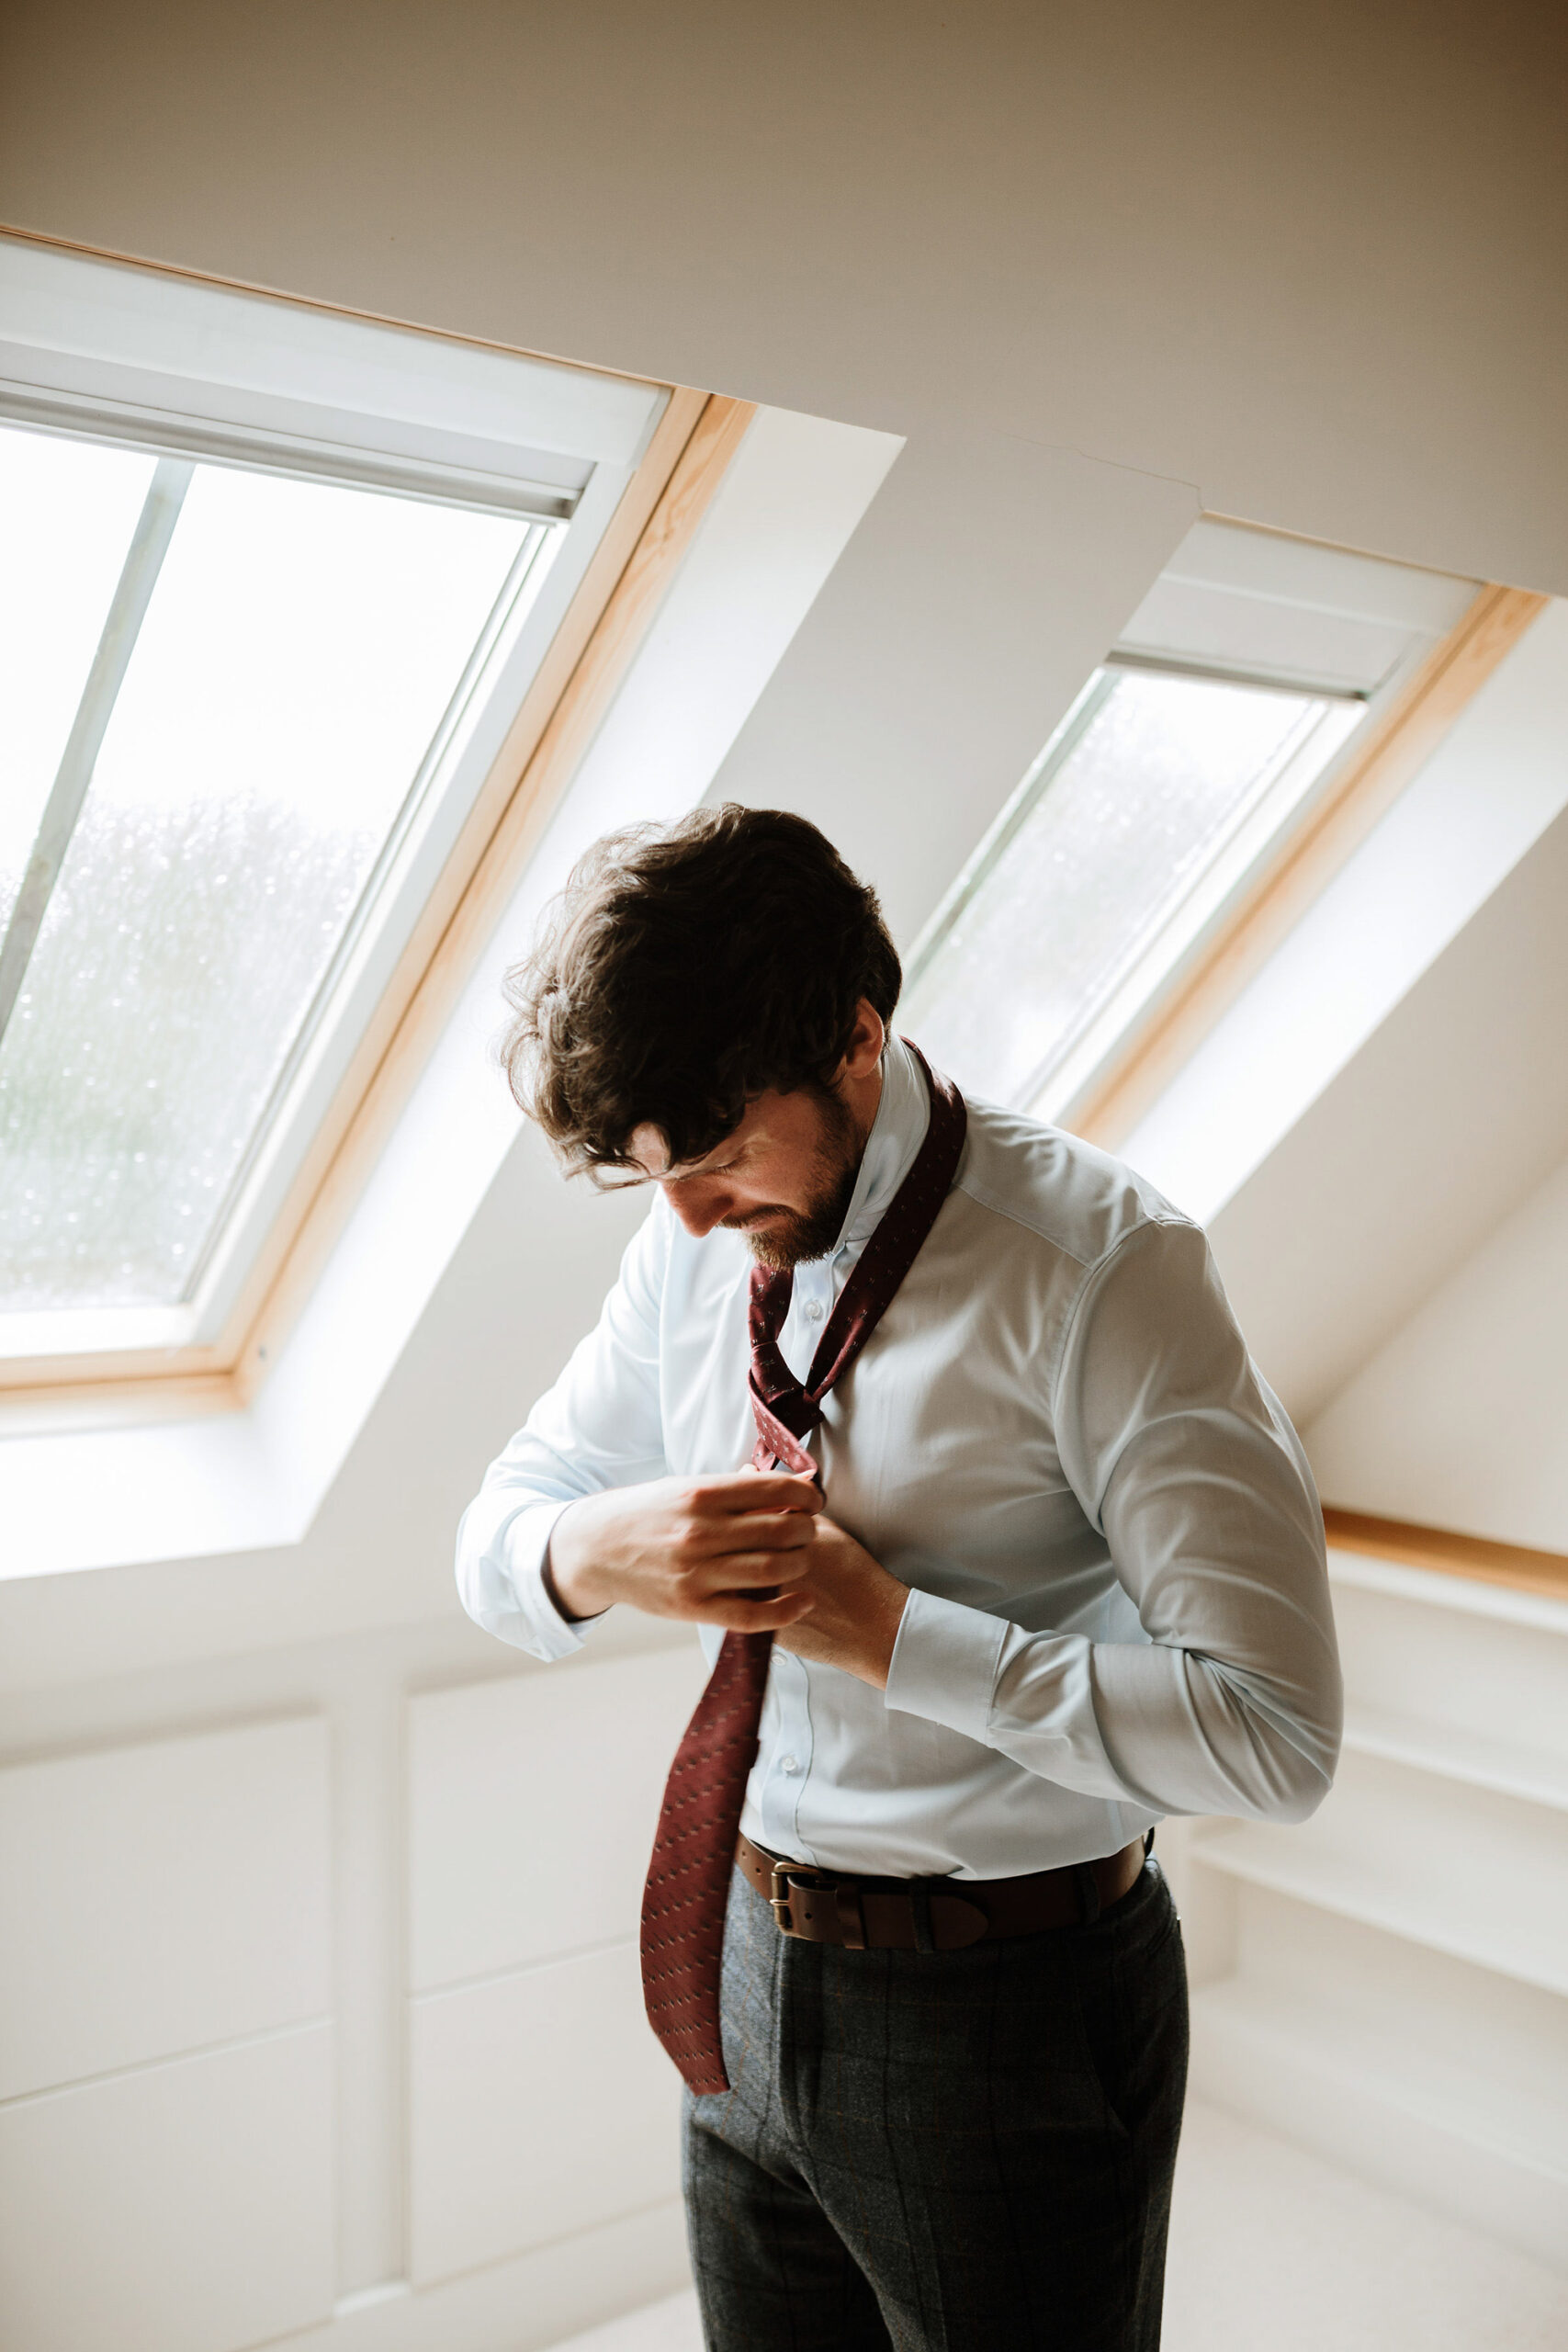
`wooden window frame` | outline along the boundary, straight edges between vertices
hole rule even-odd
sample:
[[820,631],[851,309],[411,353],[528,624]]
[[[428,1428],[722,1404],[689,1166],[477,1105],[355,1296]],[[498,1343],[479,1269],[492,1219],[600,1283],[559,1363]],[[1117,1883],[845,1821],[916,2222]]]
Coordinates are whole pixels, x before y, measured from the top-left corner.
[[[253,1400],[288,1340],[490,937],[633,661],[756,413],[755,404],[681,386],[659,386],[669,397],[644,456],[626,487],[415,924],[221,1330],[213,1341],[173,1349],[130,1348],[0,1360],[0,1419],[14,1427],[17,1408],[34,1404],[91,1420],[241,1409]],[[246,292],[273,292],[196,273],[164,271]],[[122,263],[134,257],[73,244],[65,249]],[[522,357],[554,357],[490,344]]]

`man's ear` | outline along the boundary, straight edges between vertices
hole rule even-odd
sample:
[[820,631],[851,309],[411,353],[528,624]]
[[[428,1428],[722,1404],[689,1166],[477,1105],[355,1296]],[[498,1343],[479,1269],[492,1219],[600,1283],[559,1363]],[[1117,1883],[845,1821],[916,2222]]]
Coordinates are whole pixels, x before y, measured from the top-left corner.
[[887,1034],[885,1023],[868,1000],[863,997],[858,1003],[855,1027],[838,1078],[857,1080],[868,1077],[876,1069],[886,1047]]

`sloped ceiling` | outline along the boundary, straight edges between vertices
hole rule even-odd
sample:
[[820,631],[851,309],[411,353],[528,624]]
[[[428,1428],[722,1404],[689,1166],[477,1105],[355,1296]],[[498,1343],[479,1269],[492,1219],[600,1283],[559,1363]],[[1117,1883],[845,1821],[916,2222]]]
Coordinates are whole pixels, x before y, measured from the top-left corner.
[[[1568,592],[1568,476],[1563,468],[1562,14],[1511,0],[1484,14],[1457,4],[1261,11],[1233,0],[1106,10],[909,5],[781,12],[544,4],[457,10],[417,0],[215,11],[191,1],[15,0],[0,85],[0,218],[18,228],[437,327],[691,382],[910,435],[888,492],[735,755],[734,789],[794,766],[800,805],[834,818],[908,935],[1080,677],[1147,588],[1195,505],[1462,573]],[[1564,833],[1555,828],[1224,1209],[1216,1236],[1228,1281],[1263,1363],[1304,1418],[1562,1150],[1567,1124],[1551,1023],[1563,1000]],[[112,1571],[19,1592],[6,1622],[62,1675],[127,1669],[136,1638],[208,1648],[452,1609],[451,1525],[481,1465],[592,1315],[633,1208],[567,1193],[527,1138],[507,1161],[310,1534],[291,1552]],[[1022,483],[1019,536],[971,612],[951,555]],[[998,646],[1022,681],[998,692]]]
[[1308,1421],[1424,1298],[1568,1154],[1568,815],[1558,820],[1213,1222],[1213,1238],[1226,1287],[1261,1366],[1299,1423]]
[[224,10],[189,0],[9,0],[0,85],[0,220],[374,312],[903,433],[982,429],[1192,484],[1207,509],[1474,576],[1568,593],[1568,478],[1561,465],[1567,252],[1561,89],[1568,17],[1537,0],[1321,1],[1308,9],[1228,0],[1041,6],[1036,0],[861,0],[853,6],[717,9],[704,0],[545,0],[455,8],[437,0],[296,0]]
[[907,947],[1197,515],[1191,489],[991,434],[963,435],[927,434],[905,448],[737,741],[707,797],[791,808],[823,827],[855,869],[874,880],[896,938]]

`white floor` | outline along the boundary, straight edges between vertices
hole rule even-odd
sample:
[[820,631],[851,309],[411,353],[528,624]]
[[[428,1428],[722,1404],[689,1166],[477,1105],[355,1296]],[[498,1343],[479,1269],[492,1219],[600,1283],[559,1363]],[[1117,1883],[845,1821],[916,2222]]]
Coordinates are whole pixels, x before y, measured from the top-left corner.
[[[1200,2102],[1189,2105],[1178,2179],[1168,2267],[1164,2352],[1562,2352],[1568,2342],[1568,2280],[1496,2243],[1354,2179],[1306,2153]],[[575,2338],[558,2352],[703,2352],[694,2300],[687,2293]]]

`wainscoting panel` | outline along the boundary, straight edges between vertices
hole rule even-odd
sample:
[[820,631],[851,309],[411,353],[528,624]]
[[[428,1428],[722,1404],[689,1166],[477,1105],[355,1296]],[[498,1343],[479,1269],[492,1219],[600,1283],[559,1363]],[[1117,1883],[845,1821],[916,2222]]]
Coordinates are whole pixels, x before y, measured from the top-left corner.
[[636,1934],[643,1878],[668,1766],[706,1674],[694,1634],[689,1645],[639,1657],[594,1662],[587,1656],[510,1679],[413,1697],[410,1703],[410,1985],[422,1992]]
[[0,2109],[0,2335],[8,2352],[232,2352],[319,2323],[330,2313],[333,2294],[333,2097],[331,2031],[319,2024],[209,2055],[140,2069],[112,2079],[15,2102]]
[[0,1773],[0,2099],[320,2017],[330,2008],[328,1733],[324,1719],[313,1715],[20,1764]]
[[410,2109],[412,2153],[411,2276],[416,2287],[657,2205],[678,2193],[679,2079],[645,2022],[635,1945],[626,1945],[415,2000],[411,2006]]

